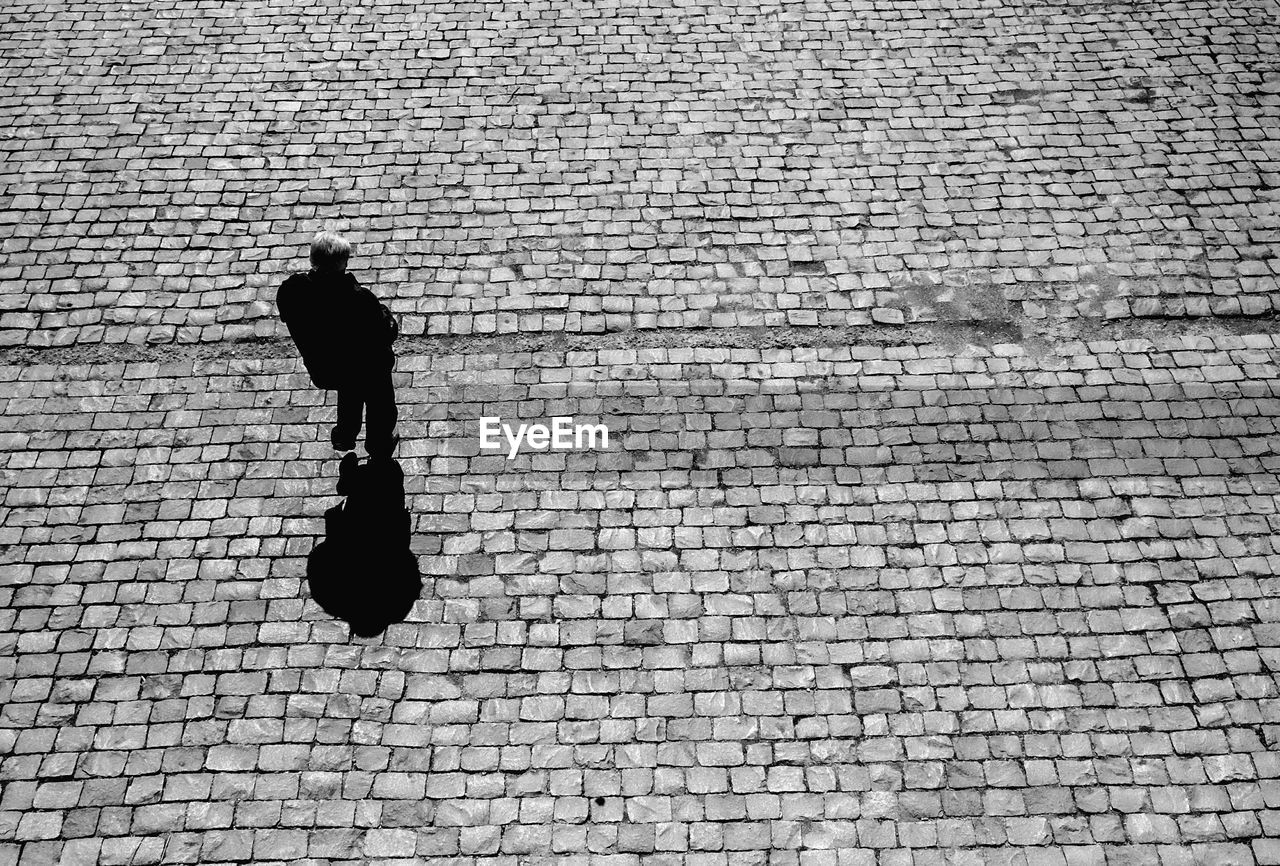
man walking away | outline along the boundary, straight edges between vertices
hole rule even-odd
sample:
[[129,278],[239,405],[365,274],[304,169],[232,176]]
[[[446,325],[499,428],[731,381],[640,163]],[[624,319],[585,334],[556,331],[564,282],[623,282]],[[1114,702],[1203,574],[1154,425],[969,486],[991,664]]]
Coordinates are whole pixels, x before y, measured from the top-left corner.
[[400,438],[394,434],[397,415],[392,374],[395,358],[391,345],[400,332],[395,318],[370,290],[362,287],[346,269],[352,252],[352,244],[338,234],[320,231],[311,242],[309,272],[294,274],[285,280],[277,294],[277,306],[316,388],[337,391],[337,423],[331,431],[331,442],[338,451],[353,451],[361,427],[362,415],[367,415],[365,450],[372,457],[390,457]]

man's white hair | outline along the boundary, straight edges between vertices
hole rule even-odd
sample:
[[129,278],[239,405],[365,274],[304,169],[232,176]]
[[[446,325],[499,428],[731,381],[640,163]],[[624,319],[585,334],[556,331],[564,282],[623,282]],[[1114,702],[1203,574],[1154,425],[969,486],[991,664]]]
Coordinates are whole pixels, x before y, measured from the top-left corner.
[[313,268],[320,271],[345,270],[352,251],[352,244],[340,235],[329,231],[321,231],[315,235],[311,243],[310,252],[310,261]]

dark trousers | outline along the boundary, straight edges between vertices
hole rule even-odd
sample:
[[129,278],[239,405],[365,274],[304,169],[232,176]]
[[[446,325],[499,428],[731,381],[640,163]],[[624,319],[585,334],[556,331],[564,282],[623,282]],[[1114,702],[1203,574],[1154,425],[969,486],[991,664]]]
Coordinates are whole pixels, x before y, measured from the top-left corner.
[[366,451],[371,454],[390,453],[392,437],[398,416],[391,370],[375,371],[347,381],[337,388],[337,421],[332,434],[334,443],[354,443],[360,431],[363,415],[367,421],[366,440]]

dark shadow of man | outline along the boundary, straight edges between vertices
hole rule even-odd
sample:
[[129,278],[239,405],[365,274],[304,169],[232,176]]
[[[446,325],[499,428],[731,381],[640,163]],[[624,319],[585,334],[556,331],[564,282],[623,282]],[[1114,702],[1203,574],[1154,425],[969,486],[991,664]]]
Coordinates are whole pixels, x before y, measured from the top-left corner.
[[316,545],[308,559],[307,576],[312,598],[329,614],[348,623],[355,636],[372,637],[382,633],[390,624],[405,620],[423,588],[416,557],[411,550],[411,517],[405,505],[404,472],[392,457],[374,457],[362,462],[353,452],[341,460],[337,492],[347,499],[325,512],[326,538]]

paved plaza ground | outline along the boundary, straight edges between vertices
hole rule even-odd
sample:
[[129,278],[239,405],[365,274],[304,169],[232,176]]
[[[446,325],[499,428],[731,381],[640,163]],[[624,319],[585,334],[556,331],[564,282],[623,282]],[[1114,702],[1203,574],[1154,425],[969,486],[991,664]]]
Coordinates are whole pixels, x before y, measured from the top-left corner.
[[[946,864],[1280,864],[1280,10],[1273,0],[1034,4],[1000,0],[757,2],[286,3],[282,0],[18,3],[0,20],[0,864],[309,864],[942,866]],[[318,602],[308,573],[339,497],[333,394],[314,389],[275,311],[274,293],[322,227],[355,241],[353,269],[403,320],[396,372],[404,494],[422,589],[407,615],[364,637]],[[481,417],[527,424],[565,417],[610,428],[609,445],[565,451],[481,449]],[[347,595],[378,597],[382,573],[347,574]]]

